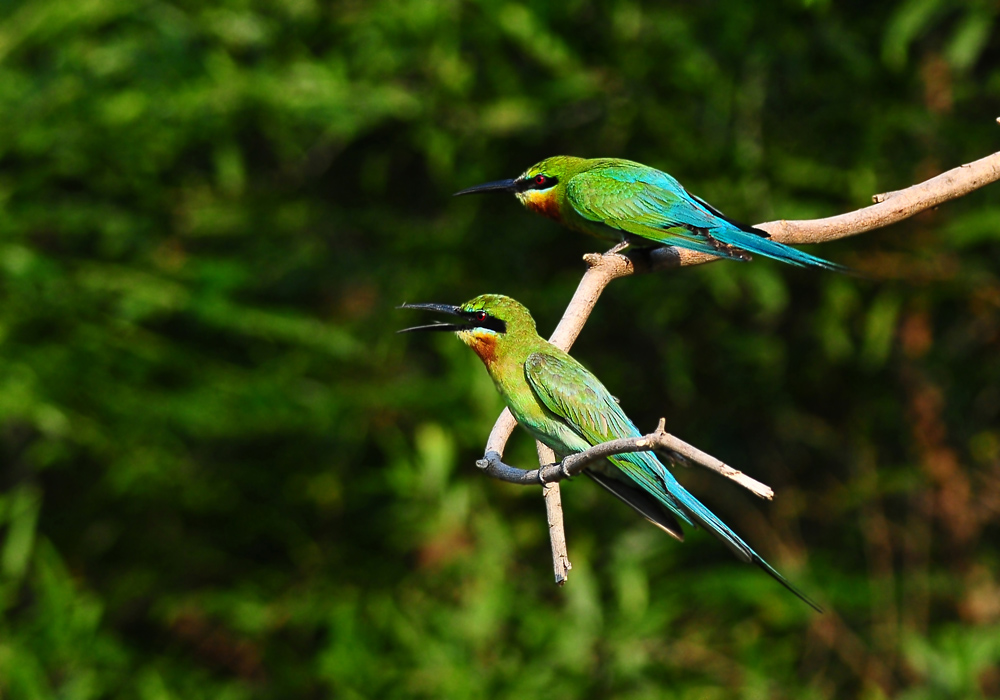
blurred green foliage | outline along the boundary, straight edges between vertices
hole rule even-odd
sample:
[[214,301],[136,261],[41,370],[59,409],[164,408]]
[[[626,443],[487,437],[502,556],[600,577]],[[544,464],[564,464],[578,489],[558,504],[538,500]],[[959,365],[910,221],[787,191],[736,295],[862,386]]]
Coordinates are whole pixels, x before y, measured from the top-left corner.
[[[473,466],[501,404],[476,358],[452,339],[395,336],[412,318],[393,308],[403,301],[459,302],[485,291],[508,293],[530,306],[543,330],[552,328],[595,244],[526,214],[509,198],[449,199],[462,186],[512,175],[553,153],[626,156],[668,170],[700,195],[742,220],[827,216],[997,150],[1000,61],[996,3],[974,0],[702,2],[440,0],[264,1],[11,0],[0,8],[0,696],[14,698],[684,698],[983,697],[1000,695],[1000,214],[996,185],[884,231],[822,247],[822,256],[872,272],[875,281],[797,270],[766,261],[724,263],[617,282],[606,293],[574,351],[619,397],[641,427],[666,414],[671,431],[777,488],[770,505],[694,469],[680,477],[790,578],[830,610],[820,617],[701,532],[679,546],[585,482],[563,488],[573,572],[564,590],[552,585],[540,494],[484,479]],[[521,436],[507,455],[527,467],[534,450]]]

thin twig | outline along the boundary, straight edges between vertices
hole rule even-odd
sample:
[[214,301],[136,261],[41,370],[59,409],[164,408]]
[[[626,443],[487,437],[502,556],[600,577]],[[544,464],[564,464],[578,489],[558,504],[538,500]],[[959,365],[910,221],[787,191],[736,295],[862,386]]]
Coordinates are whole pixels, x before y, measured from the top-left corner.
[[554,454],[551,458],[540,457],[540,468],[531,470],[522,470],[503,463],[501,454],[490,450],[476,465],[488,475],[502,481],[524,485],[553,483],[578,475],[591,463],[617,454],[646,451],[662,451],[682,456],[686,460],[715,472],[739,484],[761,498],[769,500],[773,498],[773,490],[768,486],[729,466],[712,456],[666,432],[665,419],[661,419],[655,431],[641,437],[618,439],[601,443],[582,452],[569,455],[559,462],[555,462]]
[[1000,151],[968,164],[962,165],[923,182],[905,189],[888,193],[883,201],[852,212],[822,219],[803,221],[775,221],[756,225],[770,233],[775,240],[791,244],[819,243],[839,239],[887,226],[948,201],[965,195],[990,183],[1000,180]]
[[[543,496],[545,504],[550,540],[554,576],[556,584],[560,586],[564,585],[568,579],[568,572],[573,567],[569,559],[563,520],[563,513],[559,483],[551,483],[543,485]],[[536,442],[538,457],[541,464],[549,463],[555,460],[555,456],[552,450],[543,444]]]
[[569,559],[566,539],[560,490],[558,482],[543,486],[543,495],[546,508],[555,583],[561,587],[567,582],[569,570],[573,567]]

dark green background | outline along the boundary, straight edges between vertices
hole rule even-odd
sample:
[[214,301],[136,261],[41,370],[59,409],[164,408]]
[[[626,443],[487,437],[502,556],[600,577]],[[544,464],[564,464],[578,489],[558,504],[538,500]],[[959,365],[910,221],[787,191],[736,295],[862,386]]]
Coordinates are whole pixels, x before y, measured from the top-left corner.
[[[546,334],[554,326],[583,269],[580,257],[600,245],[526,213],[509,197],[450,199],[457,188],[516,174],[549,154],[629,157],[667,170],[728,214],[747,221],[832,215],[999,149],[1000,59],[996,2],[969,0],[709,2],[396,0],[177,2],[113,0],[12,0],[0,7],[0,696],[14,698],[896,698],[979,697],[1000,694],[1000,209],[998,184],[886,230],[810,250],[874,274],[870,281],[761,261],[716,264],[618,281],[607,291],[575,349],[644,429],[665,415],[671,431],[776,488],[769,504],[700,469],[679,477],[788,577],[830,610],[821,617],[700,531],[680,546],[580,479],[563,488],[573,572],[565,589],[553,586],[540,493],[485,479],[473,466],[501,404],[477,359],[453,338],[394,335],[424,317],[393,309],[402,301],[460,302],[485,291],[508,293],[529,306]],[[531,466],[533,445],[520,435],[507,452],[511,462]]]

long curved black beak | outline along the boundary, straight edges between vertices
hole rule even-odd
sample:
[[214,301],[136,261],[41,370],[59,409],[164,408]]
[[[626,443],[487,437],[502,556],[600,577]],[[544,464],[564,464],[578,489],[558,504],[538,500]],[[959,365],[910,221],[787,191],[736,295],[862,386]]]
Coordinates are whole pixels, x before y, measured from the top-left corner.
[[474,194],[501,191],[504,192],[517,192],[516,179],[503,180],[486,183],[467,188],[453,194],[453,196],[459,196],[469,194]]
[[[396,308],[403,309],[417,309],[435,311],[458,316],[462,316],[460,307],[452,305],[431,303],[409,304],[405,303]],[[438,322],[431,324],[408,328],[397,331],[399,333],[419,331],[454,331],[461,330],[468,327],[468,324],[453,324]]]

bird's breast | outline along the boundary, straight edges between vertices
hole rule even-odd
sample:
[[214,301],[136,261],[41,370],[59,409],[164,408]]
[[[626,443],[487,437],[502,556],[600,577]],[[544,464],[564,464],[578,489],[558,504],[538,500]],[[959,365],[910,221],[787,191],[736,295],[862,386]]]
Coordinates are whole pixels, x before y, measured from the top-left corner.
[[554,196],[548,192],[542,192],[535,190],[528,190],[517,195],[522,202],[529,210],[556,221],[562,224],[562,219],[559,205]]
[[458,333],[462,341],[472,349],[489,368],[492,365],[496,362],[496,336],[489,332],[465,331]]

